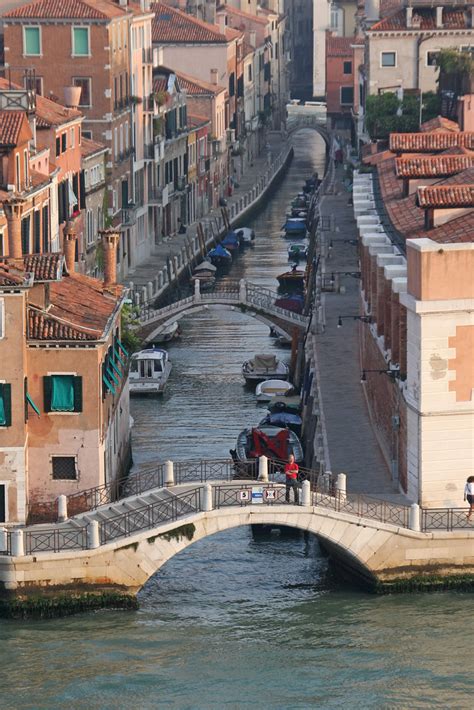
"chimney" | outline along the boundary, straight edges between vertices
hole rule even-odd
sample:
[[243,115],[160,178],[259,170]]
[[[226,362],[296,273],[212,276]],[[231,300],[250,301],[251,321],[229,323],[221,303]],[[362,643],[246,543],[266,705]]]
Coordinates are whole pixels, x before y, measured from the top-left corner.
[[78,108],[82,89],[83,88],[75,86],[67,86],[63,88],[65,106],[69,108]]
[[111,228],[100,231],[104,255],[104,287],[109,287],[115,285],[117,281],[117,249],[120,233]]
[[225,33],[226,28],[227,24],[227,15],[223,12],[217,14],[217,19],[218,23],[221,33]]
[[3,207],[7,221],[8,231],[8,250],[10,258],[22,258],[21,218],[24,202],[23,198],[11,197],[3,201]]
[[438,28],[442,28],[443,26],[443,7],[438,6],[437,8],[436,6],[436,27]]
[[211,84],[216,85],[218,85],[218,75],[219,73],[217,68],[212,68],[210,71],[210,76]]
[[66,268],[69,274],[74,273],[75,269],[75,256],[77,235],[73,227],[68,224],[64,231],[63,244],[63,248],[65,259]]
[[474,94],[466,94],[459,99],[458,110],[459,123],[461,131],[474,131]]
[[412,20],[413,16],[413,8],[407,5],[406,10],[406,22],[407,28],[412,28],[413,22]]
[[249,33],[249,43],[254,49],[256,46],[256,32],[255,30],[251,30]]

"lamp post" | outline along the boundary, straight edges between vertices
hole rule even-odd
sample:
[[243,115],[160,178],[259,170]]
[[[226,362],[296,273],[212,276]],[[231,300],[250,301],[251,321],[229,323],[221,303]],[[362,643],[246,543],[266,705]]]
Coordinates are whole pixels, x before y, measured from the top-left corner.
[[369,323],[369,324],[373,322],[372,316],[368,315],[340,315],[338,318],[337,328],[341,328],[343,325],[342,321],[345,319],[357,320],[365,323]]

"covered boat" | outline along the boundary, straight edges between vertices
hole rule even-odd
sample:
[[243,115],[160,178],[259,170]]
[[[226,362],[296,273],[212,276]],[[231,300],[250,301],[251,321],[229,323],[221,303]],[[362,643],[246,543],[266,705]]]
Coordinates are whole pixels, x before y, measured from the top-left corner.
[[247,428],[239,433],[235,451],[237,460],[246,461],[264,455],[271,459],[286,460],[290,454],[293,454],[297,463],[302,462],[304,457],[302,445],[297,436],[294,432],[287,428],[265,425],[254,428]]
[[251,228],[245,227],[241,227],[236,232],[241,246],[245,246],[252,245],[255,239],[255,231]]
[[175,321],[168,326],[159,334],[154,337],[154,343],[161,343],[168,342],[179,337],[181,333],[179,325],[177,321]]
[[277,277],[280,287],[289,288],[294,288],[303,289],[304,287],[306,272],[297,268],[295,264],[291,270],[283,273],[278,276]]
[[271,414],[276,413],[281,413],[285,412],[295,414],[300,414],[302,405],[300,396],[296,395],[290,395],[288,396],[275,397],[269,402],[268,408]]
[[293,312],[298,313],[302,313],[304,306],[304,297],[300,294],[287,294],[275,300],[275,306],[280,307]]
[[300,243],[295,243],[290,245],[288,249],[288,256],[290,260],[306,260],[308,255],[308,249],[307,245]]
[[240,241],[236,232],[231,231],[226,234],[221,243],[222,246],[231,252],[238,250],[240,246]]
[[290,429],[298,435],[301,433],[302,419],[299,414],[290,412],[278,412],[270,413],[260,422],[259,426],[270,425]]
[[232,262],[232,255],[225,247],[220,244],[218,244],[215,248],[209,251],[206,258],[215,266],[229,266]]
[[252,381],[259,381],[267,379],[287,379],[289,374],[289,368],[287,364],[282,361],[277,359],[275,355],[262,354],[264,355],[255,355],[253,359],[245,361],[242,366],[242,373],[247,382]]
[[266,402],[271,400],[273,397],[285,395],[293,389],[293,385],[285,380],[277,379],[271,379],[258,383],[255,393],[258,401]]
[[153,347],[154,348],[145,349],[133,354],[130,361],[129,382],[129,389],[131,394],[162,394],[164,390],[172,368],[167,351],[162,349]]
[[298,218],[288,218],[282,228],[288,238],[296,235],[306,235],[307,230],[306,225],[306,220]]
[[209,290],[215,285],[215,274],[218,268],[208,261],[205,261],[194,268],[190,281],[193,283],[198,280],[200,284],[200,290],[202,291]]

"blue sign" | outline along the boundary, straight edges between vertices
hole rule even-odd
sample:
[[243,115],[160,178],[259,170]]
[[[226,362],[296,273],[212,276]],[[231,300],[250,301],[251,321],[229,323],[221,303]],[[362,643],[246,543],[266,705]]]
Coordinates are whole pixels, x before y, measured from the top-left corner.
[[259,487],[254,486],[253,488],[252,486],[252,504],[262,504],[263,502],[263,494],[264,490],[262,486],[257,486]]

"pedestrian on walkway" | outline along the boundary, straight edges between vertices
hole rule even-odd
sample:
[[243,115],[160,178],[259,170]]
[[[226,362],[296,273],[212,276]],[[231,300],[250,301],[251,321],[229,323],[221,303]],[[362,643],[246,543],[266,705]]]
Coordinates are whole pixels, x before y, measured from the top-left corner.
[[297,479],[298,475],[299,468],[295,461],[294,455],[290,454],[288,458],[288,462],[285,466],[284,470],[286,478],[286,502],[290,503],[290,490],[293,490],[295,504],[299,505],[299,492]]
[[469,511],[467,515],[467,520],[471,520],[470,519],[474,510],[474,476],[469,476],[466,482],[464,492],[464,500],[468,502],[470,507]]

